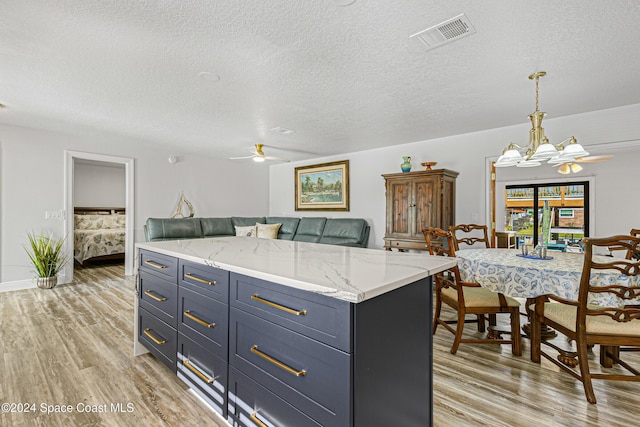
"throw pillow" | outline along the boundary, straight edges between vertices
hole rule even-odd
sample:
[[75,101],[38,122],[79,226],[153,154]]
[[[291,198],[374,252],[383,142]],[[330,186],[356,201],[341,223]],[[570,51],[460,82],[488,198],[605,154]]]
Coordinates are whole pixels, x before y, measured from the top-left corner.
[[266,224],[256,223],[257,238],[277,239],[278,231],[282,224],[281,223],[271,224]]
[[252,237],[256,237],[256,226],[235,226],[236,236]]

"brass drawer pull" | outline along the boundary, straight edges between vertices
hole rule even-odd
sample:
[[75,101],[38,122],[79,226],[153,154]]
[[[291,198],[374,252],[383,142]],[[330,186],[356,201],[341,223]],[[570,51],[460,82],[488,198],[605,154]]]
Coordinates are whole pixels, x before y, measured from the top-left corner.
[[205,382],[205,383],[210,384],[214,382],[216,378],[210,378],[205,375],[198,369],[190,363],[188,359],[183,359],[183,365],[185,366],[192,372]]
[[306,375],[306,370],[302,370],[298,371],[291,367],[259,350],[257,345],[252,345],[251,352],[266,360],[271,363],[284,370],[298,377]]
[[150,260],[145,260],[144,263],[153,267],[157,269],[164,269],[169,268],[165,265],[163,265]]
[[143,333],[147,336],[157,344],[159,345],[163,345],[167,343],[167,341],[165,340],[161,340],[156,337],[151,333],[149,328],[145,328],[147,329],[144,329]]
[[262,303],[288,313],[293,314],[298,316],[307,314],[307,310],[297,310],[284,306],[262,298],[258,296],[258,294],[251,295],[251,299]]
[[253,412],[250,416],[251,421],[252,421],[260,427],[268,427],[266,424],[257,418],[257,411],[258,410],[254,411]]
[[204,279],[198,277],[193,275],[190,273],[185,273],[185,275],[184,276],[193,280],[210,285],[216,285],[217,282],[215,281],[211,281]]
[[190,319],[208,328],[212,328],[216,326],[216,324],[214,323],[209,323],[196,316],[192,314],[191,314],[190,310],[186,310],[183,314]]
[[162,302],[166,301],[168,299],[165,297],[161,297],[153,294],[151,290],[146,290],[144,293],[144,294],[157,301]]

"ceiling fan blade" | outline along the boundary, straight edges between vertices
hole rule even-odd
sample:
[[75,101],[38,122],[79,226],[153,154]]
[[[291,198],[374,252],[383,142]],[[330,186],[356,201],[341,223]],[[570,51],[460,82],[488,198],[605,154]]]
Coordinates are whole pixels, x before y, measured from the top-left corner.
[[576,157],[575,162],[587,162],[585,163],[594,162],[600,162],[607,161],[613,158],[615,156],[613,155],[593,155],[595,156],[590,156],[577,158]]
[[232,160],[241,159],[248,159],[256,157],[260,157],[255,154],[249,156],[235,157],[231,157],[228,159],[234,159]]
[[274,156],[264,156],[265,159],[270,160],[274,160],[284,162],[290,162],[290,160],[288,159],[283,158]]

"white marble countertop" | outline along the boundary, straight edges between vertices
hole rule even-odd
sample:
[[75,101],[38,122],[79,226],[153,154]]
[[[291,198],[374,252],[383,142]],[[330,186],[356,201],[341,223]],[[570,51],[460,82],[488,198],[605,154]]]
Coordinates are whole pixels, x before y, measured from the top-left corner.
[[297,288],[356,303],[366,300],[432,275],[456,265],[457,259],[431,256],[427,253],[402,253],[376,249],[354,248],[341,246],[249,237],[223,237],[213,238],[137,243],[135,247],[156,252]]

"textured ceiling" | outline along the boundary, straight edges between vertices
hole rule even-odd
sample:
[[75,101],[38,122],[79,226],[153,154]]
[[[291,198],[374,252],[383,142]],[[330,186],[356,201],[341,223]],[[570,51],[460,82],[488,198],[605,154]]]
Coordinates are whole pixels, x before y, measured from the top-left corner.
[[[535,106],[535,86],[526,76],[541,69],[549,73],[540,82],[540,108],[552,118],[640,102],[640,2],[636,0],[597,1],[569,0],[512,1],[358,0],[346,8],[337,5],[346,1],[311,0],[131,0],[111,1],[85,0],[32,1],[0,0],[0,102],[8,107],[0,112],[0,123],[84,134],[107,132],[174,149],[178,153],[198,153],[221,158],[245,155],[255,142],[265,143],[265,153],[298,160],[524,123]],[[427,52],[408,36],[465,12],[477,33]],[[220,76],[216,83],[199,77],[203,71]],[[283,135],[269,130],[278,126],[296,131]]]

